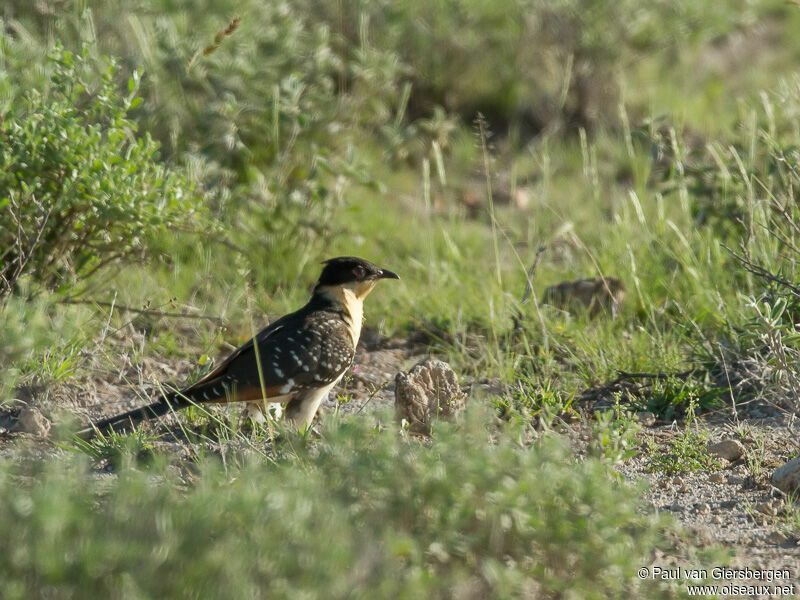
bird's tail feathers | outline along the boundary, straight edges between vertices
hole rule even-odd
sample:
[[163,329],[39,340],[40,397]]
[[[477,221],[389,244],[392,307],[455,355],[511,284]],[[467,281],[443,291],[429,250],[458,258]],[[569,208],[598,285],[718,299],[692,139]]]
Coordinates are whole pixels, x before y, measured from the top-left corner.
[[97,434],[106,434],[112,430],[118,432],[131,431],[142,421],[162,416],[190,405],[191,401],[179,393],[172,393],[152,403],[102,420],[94,423],[89,427],[80,431],[76,435],[86,440]]

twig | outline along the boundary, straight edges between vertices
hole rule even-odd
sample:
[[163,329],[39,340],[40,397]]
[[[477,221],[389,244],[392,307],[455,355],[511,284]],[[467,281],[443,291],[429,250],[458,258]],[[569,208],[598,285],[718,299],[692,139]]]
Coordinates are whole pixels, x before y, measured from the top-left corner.
[[187,64],[186,71],[188,72],[192,67],[194,63],[200,55],[207,56],[216,51],[221,45],[224,39],[234,33],[238,28],[241,21],[241,17],[235,17],[228,25],[225,29],[219,30],[215,36],[214,41],[211,45],[206,46],[205,48],[196,50],[191,57]]
[[733,387],[730,378],[729,373],[722,346],[719,342],[718,344],[719,352],[723,367],[727,384],[728,384],[728,390],[731,402],[731,410],[738,423],[738,412],[736,408],[736,402],[735,398],[733,394]]
[[[0,288],[0,296],[4,293],[10,292],[15,285],[20,276],[24,273],[25,267],[31,259],[35,251],[40,244],[41,238],[50,217],[52,210],[52,206],[45,211],[41,203],[32,195],[31,202],[45,214],[41,218],[41,222],[36,232],[34,241],[30,244],[30,238],[26,237],[25,244],[29,245],[26,253],[23,249],[23,243],[22,239],[23,235],[22,220],[22,216],[16,216],[15,221],[16,221],[18,230],[16,243],[17,249],[17,255],[12,262],[16,262],[17,265],[13,273],[10,274],[10,280],[3,271],[2,275],[2,288]],[[3,254],[3,256],[10,252],[12,245]],[[12,218],[16,215],[11,211]]]
[[512,330],[517,331],[521,328],[522,320],[522,308],[527,302],[533,291],[533,281],[536,269],[545,250],[545,246],[540,246],[537,250],[536,255],[532,264],[526,275],[526,286],[516,313],[513,318],[513,325]]
[[627,384],[629,391],[632,387],[634,391],[638,392],[647,387],[647,384],[639,384],[635,380],[649,379],[650,380],[663,380],[673,378],[684,379],[702,370],[694,368],[682,372],[668,373],[658,372],[654,373],[642,372],[629,372],[617,370],[618,377],[612,381],[594,388],[587,389],[580,396],[580,400],[590,400],[597,397],[622,388]]
[[184,318],[206,320],[214,322],[221,325],[225,323],[222,318],[218,316],[188,313],[186,312],[166,312],[154,309],[140,309],[110,302],[89,299],[85,300],[68,298],[60,301],[61,304],[78,305],[93,305],[106,307],[139,314],[159,317],[176,318]]
[[641,372],[633,372],[633,373],[620,370],[616,370],[619,376],[615,382],[621,382],[630,379],[660,379],[658,380],[673,378],[685,378],[697,372],[698,368],[694,368],[685,371],[672,373],[665,373],[659,372],[655,373]]
[[368,397],[365,401],[355,413],[356,414],[360,414],[368,404],[372,401],[375,396],[387,387],[390,383],[390,381],[386,381],[378,387],[374,388]]
[[732,255],[736,260],[740,262],[745,270],[767,281],[775,283],[784,287],[794,296],[800,298],[800,289],[792,283],[786,279],[778,276],[770,272],[764,267],[753,262],[748,255],[746,249],[742,248],[742,255],[737,254],[724,244],[721,246]]
[[533,278],[540,259],[545,250],[545,246],[539,246],[534,260],[527,274],[526,287],[520,302],[521,306],[525,304],[529,298],[533,290]]

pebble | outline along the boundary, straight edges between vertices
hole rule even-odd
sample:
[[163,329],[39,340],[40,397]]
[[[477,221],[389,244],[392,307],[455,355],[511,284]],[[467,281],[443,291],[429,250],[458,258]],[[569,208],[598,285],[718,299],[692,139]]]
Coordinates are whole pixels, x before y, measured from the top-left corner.
[[708,445],[708,452],[731,462],[740,459],[744,454],[744,448],[739,441],[731,438],[727,438],[715,443]]
[[766,540],[768,543],[780,546],[786,543],[788,539],[785,535],[777,531],[773,531],[767,536]]
[[774,473],[771,480],[774,486],[783,491],[790,494],[800,490],[800,457],[796,457],[778,468]]
[[18,422],[13,428],[14,431],[18,431],[35,435],[39,437],[47,437],[51,428],[51,423],[38,409],[28,406],[21,410],[18,416]]
[[771,514],[776,515],[780,514],[783,510],[784,506],[783,500],[780,498],[774,498],[769,501],[771,509]]
[[756,510],[760,513],[770,516],[775,516],[778,514],[780,506],[770,500],[761,503],[757,505]]
[[639,421],[642,425],[646,427],[650,427],[654,425],[656,421],[655,415],[649,411],[636,411],[636,416]]

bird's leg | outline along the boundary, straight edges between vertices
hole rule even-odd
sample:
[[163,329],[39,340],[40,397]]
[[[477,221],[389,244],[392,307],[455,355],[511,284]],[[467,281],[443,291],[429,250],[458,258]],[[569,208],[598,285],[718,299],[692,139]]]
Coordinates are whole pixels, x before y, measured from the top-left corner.
[[247,402],[244,409],[242,417],[245,422],[249,422],[255,425],[267,425],[267,418],[265,415],[264,403],[261,401],[254,401],[252,402]]
[[283,404],[276,402],[272,402],[267,405],[267,410],[269,417],[274,421],[279,420],[283,415]]
[[303,394],[297,396],[288,403],[285,409],[286,418],[295,424],[298,429],[306,429],[310,427],[320,406],[336,382],[334,382],[324,387],[313,389]]

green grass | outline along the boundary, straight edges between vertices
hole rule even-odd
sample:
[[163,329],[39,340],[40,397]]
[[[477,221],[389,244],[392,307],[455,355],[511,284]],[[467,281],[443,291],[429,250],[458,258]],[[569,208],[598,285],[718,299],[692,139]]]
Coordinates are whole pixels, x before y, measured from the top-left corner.
[[[142,104],[126,117],[163,144],[148,173],[165,169],[202,195],[203,217],[130,240],[149,253],[78,282],[81,304],[63,304],[64,288],[53,292],[24,276],[0,303],[0,405],[25,394],[56,422],[75,394],[101,401],[105,383],[141,389],[152,373],[199,375],[269,320],[304,304],[324,257],[357,254],[400,273],[401,281],[379,286],[366,303],[366,325],[395,338],[413,337],[452,364],[460,376],[505,384],[504,393],[474,399],[465,425],[439,427],[426,443],[406,439],[388,415],[337,415],[303,438],[279,425],[245,432],[223,413],[192,408],[181,418],[182,451],[147,434],[113,435],[36,460],[18,442],[8,442],[0,468],[0,527],[11,550],[0,557],[6,597],[233,597],[567,597],[672,597],[677,593],[635,580],[668,525],[642,513],[640,490],[620,482],[610,466],[633,456],[642,433],[630,413],[643,409],[684,426],[667,449],[648,449],[652,469],[668,474],[717,468],[694,417],[723,404],[765,396],[796,412],[791,391],[800,387],[797,304],[784,290],[744,270],[725,245],[789,281],[797,281],[798,78],[800,10],[782,2],[650,5],[557,2],[487,6],[455,1],[448,10],[416,2],[337,5],[149,0],[98,5],[83,15],[78,3],[65,3],[52,15],[13,0],[0,30],[0,139],[23,91],[42,88],[52,68],[41,60],[55,35],[72,48],[95,36],[89,62],[103,52],[120,58],[122,73],[142,68]],[[592,419],[589,459],[579,461],[553,439],[555,417],[576,418],[583,393],[614,381],[620,372],[660,374],[638,393],[615,395],[613,409]],[[602,275],[620,277],[628,289],[618,318],[566,312],[541,303],[545,287],[562,281]],[[229,23],[235,9],[244,19],[214,53],[188,61]],[[94,182],[104,181],[94,164],[118,164],[114,152],[76,153]],[[579,37],[532,35],[551,18]],[[528,270],[543,245],[530,301],[520,306]],[[507,202],[515,187],[524,188],[529,204],[522,209]],[[473,122],[476,107],[485,110],[493,135]],[[579,77],[561,89],[569,55]],[[751,472],[763,472],[759,454],[747,455]],[[0,210],[19,192],[0,188]],[[72,277],[70,253],[62,251],[64,273]],[[465,195],[478,195],[478,209],[465,208]],[[733,56],[743,42],[748,60]]]
[[665,449],[652,444],[648,448],[649,461],[648,469],[653,472],[660,472],[671,475],[690,473],[700,471],[717,471],[721,466],[721,461],[707,451],[708,435],[702,431],[691,431],[687,429],[668,442]]
[[785,521],[783,529],[785,530],[787,534],[796,537],[800,536],[800,510],[797,495],[788,498],[784,507],[785,513],[784,515]]

